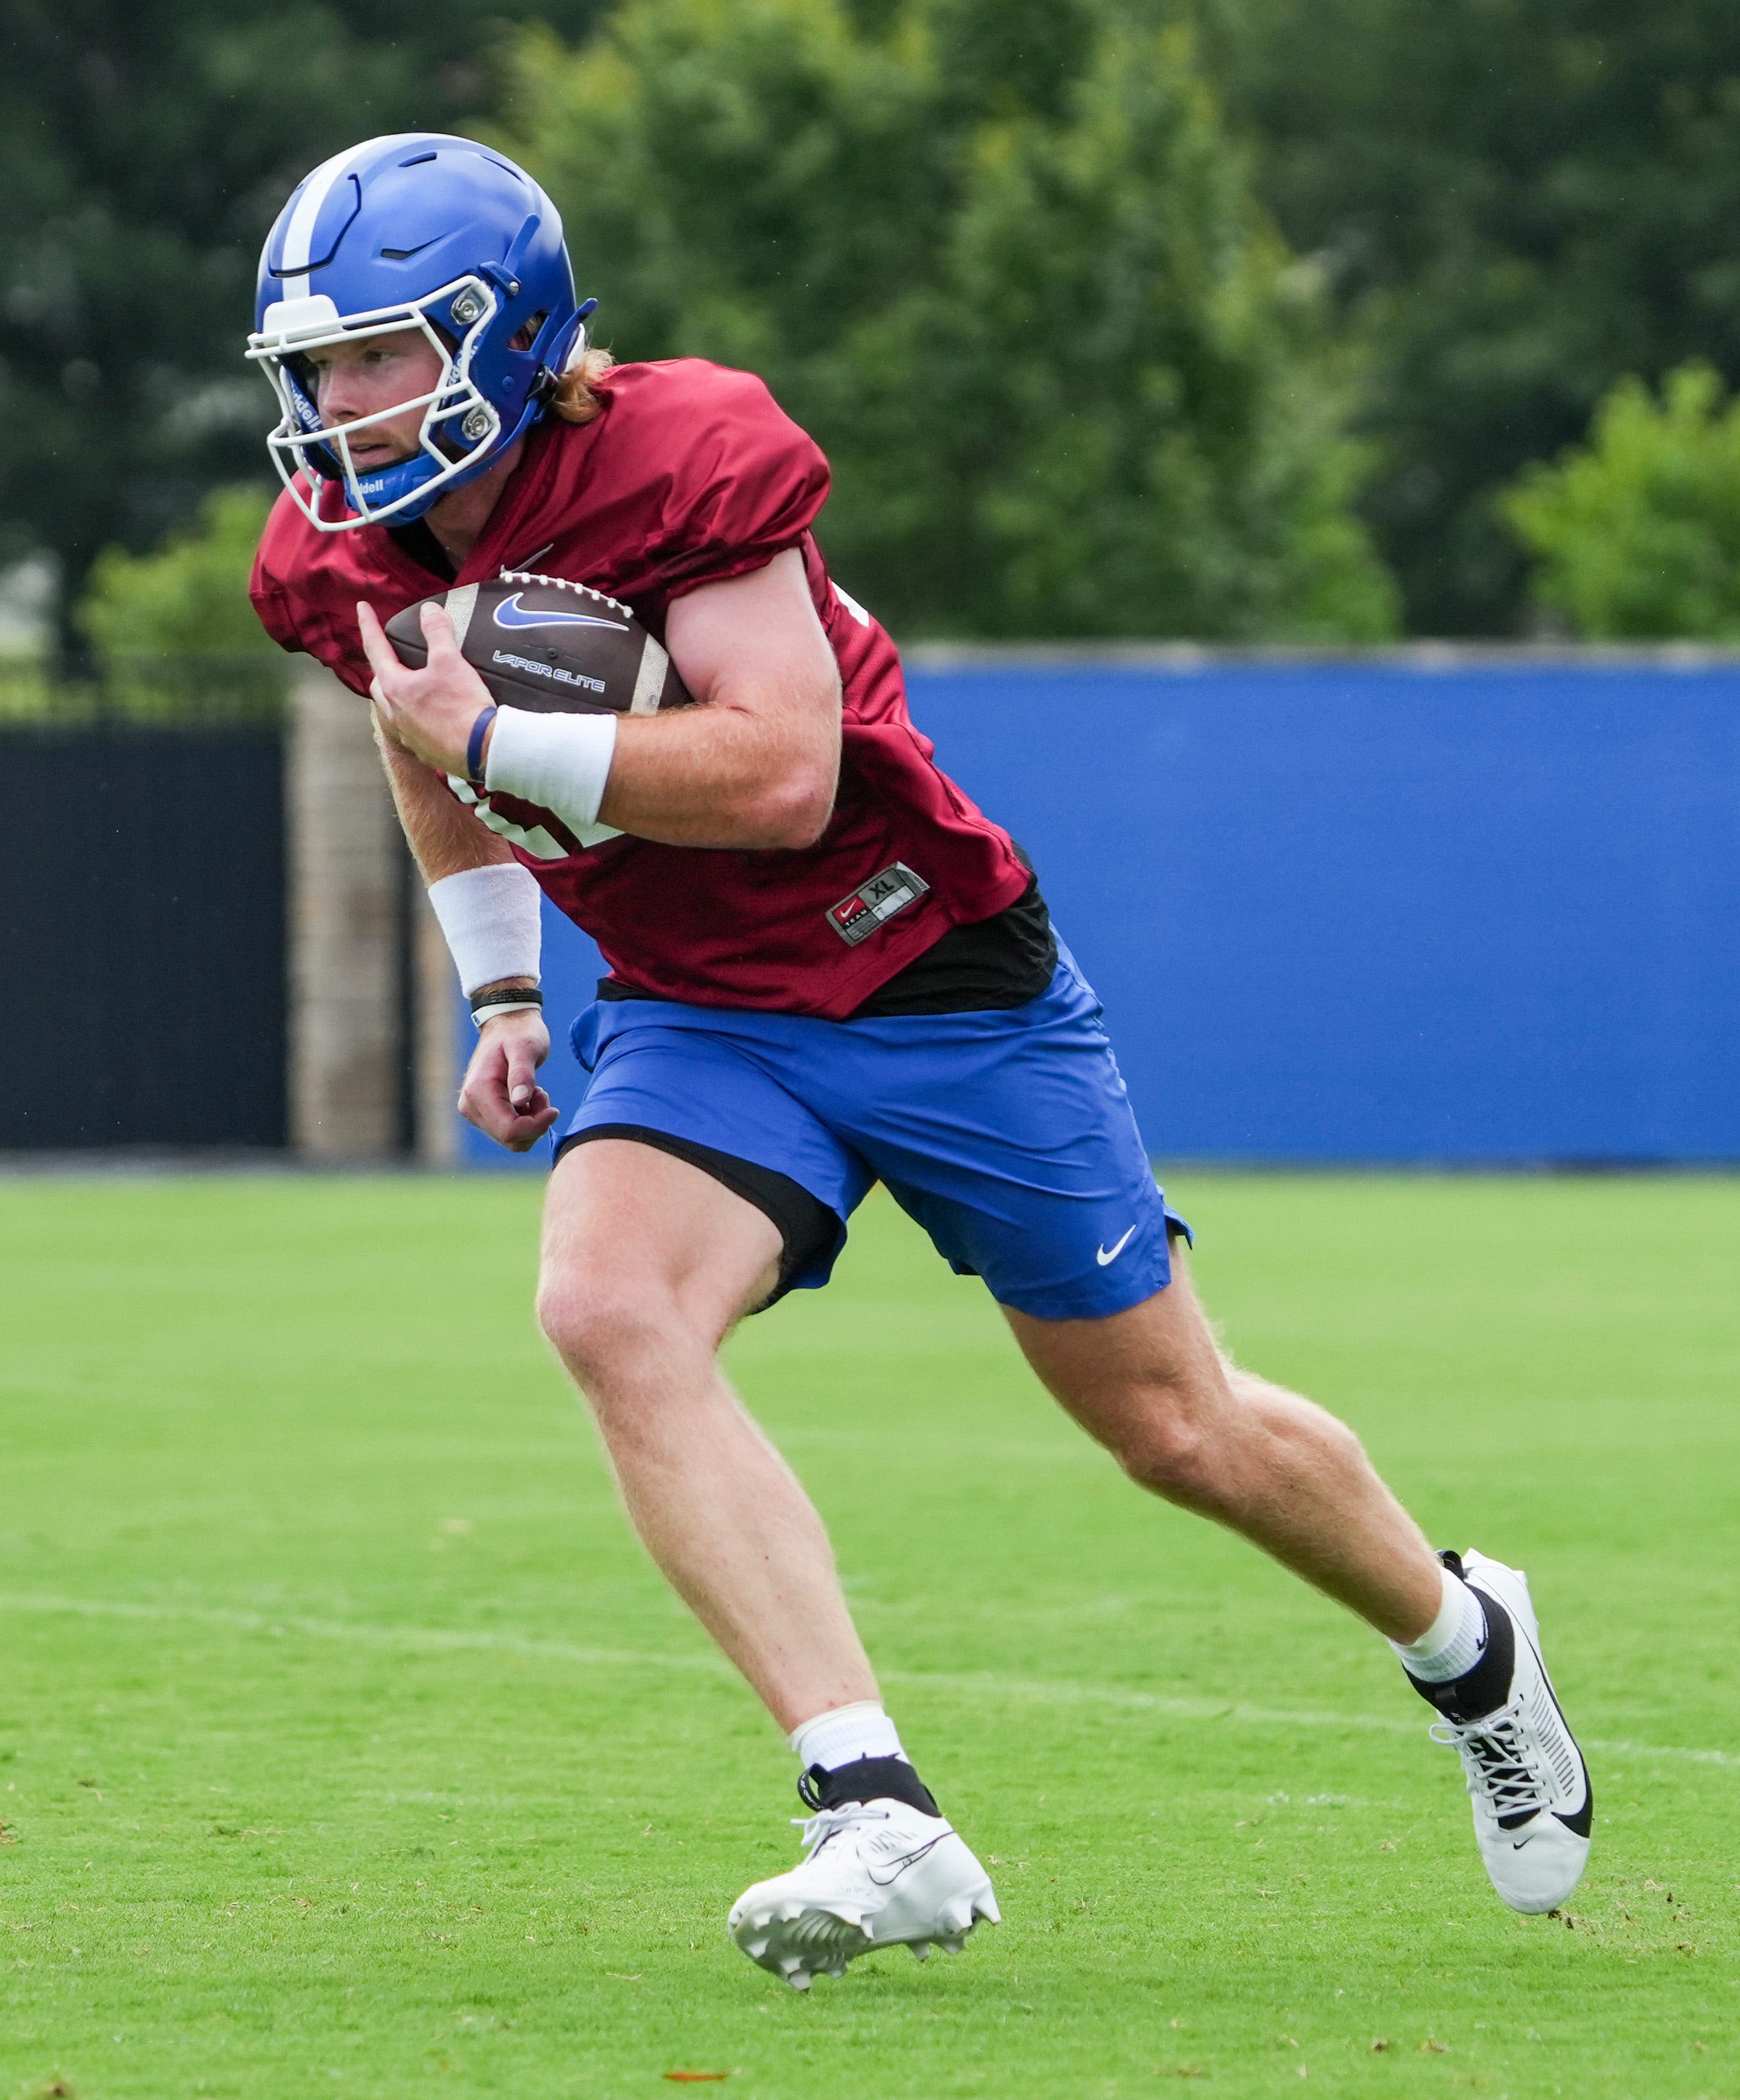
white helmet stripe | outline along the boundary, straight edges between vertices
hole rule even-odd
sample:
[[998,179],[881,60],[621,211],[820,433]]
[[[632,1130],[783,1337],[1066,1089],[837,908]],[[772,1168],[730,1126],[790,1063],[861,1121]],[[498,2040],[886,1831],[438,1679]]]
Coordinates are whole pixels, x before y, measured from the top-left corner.
[[280,258],[285,300],[309,297],[308,269],[312,259],[318,218],[328,196],[352,162],[374,148],[379,141],[372,139],[334,156],[316,169],[307,179],[286,230]]

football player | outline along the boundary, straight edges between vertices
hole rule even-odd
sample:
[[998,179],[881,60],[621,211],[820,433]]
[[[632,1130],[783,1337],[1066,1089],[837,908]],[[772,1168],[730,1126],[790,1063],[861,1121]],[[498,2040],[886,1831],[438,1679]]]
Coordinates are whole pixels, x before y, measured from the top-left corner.
[[[715,1352],[740,1317],[827,1281],[856,1204],[880,1178],[957,1271],[982,1276],[1038,1377],[1140,1485],[1239,1532],[1387,1639],[1464,1763],[1481,1854],[1503,1899],[1531,1912],[1560,1904],[1583,1872],[1592,1820],[1588,1776],[1548,1681],[1525,1577],[1484,1555],[1434,1554],[1346,1428],[1317,1406],[1229,1362],[1206,1325],[1181,1255],[1189,1232],[1156,1188],[1093,992],[1052,928],[1036,876],[1009,835],[942,773],[907,709],[897,651],[874,618],[832,581],[812,531],[829,485],[826,460],[754,377],[696,360],[618,364],[589,344],[557,214],[537,186],[498,152],[457,137],[410,134],[372,139],[324,163],[290,196],[265,245],[250,352],[276,384],[284,414],[268,444],[285,486],[260,545],[252,595],[268,630],[371,697],[395,801],[479,1028],[460,1109],[502,1145],[527,1149],[557,1117],[536,1075],[550,1048],[538,988],[541,893],[596,938],[611,970],[572,1035],[587,1092],[559,1140],[547,1202],[538,1317],[596,1416],[630,1516],[655,1560],[789,1736],[809,1809],[802,1863],[740,1898],[729,1928],[747,1954],[797,1988],[885,1943],[953,1947],[997,1908],[990,1882],[909,1758],[846,1608],[817,1513],[722,1378]],[[422,598],[510,569],[585,583],[626,603],[664,643],[697,705],[643,717],[496,708],[439,607],[424,611],[427,664],[404,667],[381,622]]]

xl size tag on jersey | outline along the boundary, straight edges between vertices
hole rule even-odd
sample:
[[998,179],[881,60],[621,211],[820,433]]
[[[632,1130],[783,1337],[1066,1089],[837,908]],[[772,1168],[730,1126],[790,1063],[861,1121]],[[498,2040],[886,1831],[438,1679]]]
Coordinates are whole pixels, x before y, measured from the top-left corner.
[[829,923],[848,945],[857,945],[900,911],[918,901],[930,886],[905,864],[896,862],[884,869],[830,909],[827,915]]

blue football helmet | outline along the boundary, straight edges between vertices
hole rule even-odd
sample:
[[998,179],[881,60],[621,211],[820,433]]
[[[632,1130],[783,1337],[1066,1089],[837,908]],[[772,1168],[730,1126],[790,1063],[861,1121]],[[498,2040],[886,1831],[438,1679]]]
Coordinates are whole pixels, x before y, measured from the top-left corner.
[[[559,213],[539,186],[506,157],[470,140],[442,134],[409,133],[372,139],[326,161],[302,182],[278,216],[262,253],[249,358],[261,364],[276,389],[285,413],[267,443],[280,478],[316,527],[328,532],[420,518],[440,496],[477,476],[537,419],[558,376],[585,351],[584,321],[597,302],[578,305]],[[420,330],[441,359],[442,375],[430,392],[346,423],[322,424],[308,352],[410,329]],[[359,473],[349,448],[356,433],[419,406],[423,411],[417,449],[408,460]],[[306,496],[294,480],[299,468],[308,481]]]

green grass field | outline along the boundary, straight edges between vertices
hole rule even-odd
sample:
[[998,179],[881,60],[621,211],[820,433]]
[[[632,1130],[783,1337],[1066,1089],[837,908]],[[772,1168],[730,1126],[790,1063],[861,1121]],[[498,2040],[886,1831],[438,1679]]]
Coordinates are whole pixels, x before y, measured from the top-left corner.
[[1228,1538],[1142,1498],[1053,1410],[1022,1370],[978,1286],[951,1277],[883,1198],[868,1204],[837,1283],[748,1325],[731,1352],[740,1383],[816,1494],[908,1747],[996,1878],[1006,1921],[952,1962],[889,1952],[800,1998],[743,1960],[723,1930],[740,1886],[795,1860],[792,1758],[643,1561],[619,1515],[587,1427],[533,1335],[527,1310],[539,1191],[522,1182],[289,1178],[0,1180],[0,2095],[108,2100],[657,2094],[673,2071],[726,2072],[744,2100],[1086,2100],[1176,2093],[1632,2096],[1740,2095],[1740,1759],[1734,1407],[1740,1392],[1740,1183],[1721,1180],[1181,1178],[1171,1191],[1199,1227],[1202,1286],[1239,1355],[1345,1413],[1438,1539],[1511,1556],[1530,1568],[1562,1694],[1592,1749],[1598,1850],[1568,1918],[1522,1921],[1497,1904],[1477,1863],[1457,1767],[1376,1639]]

